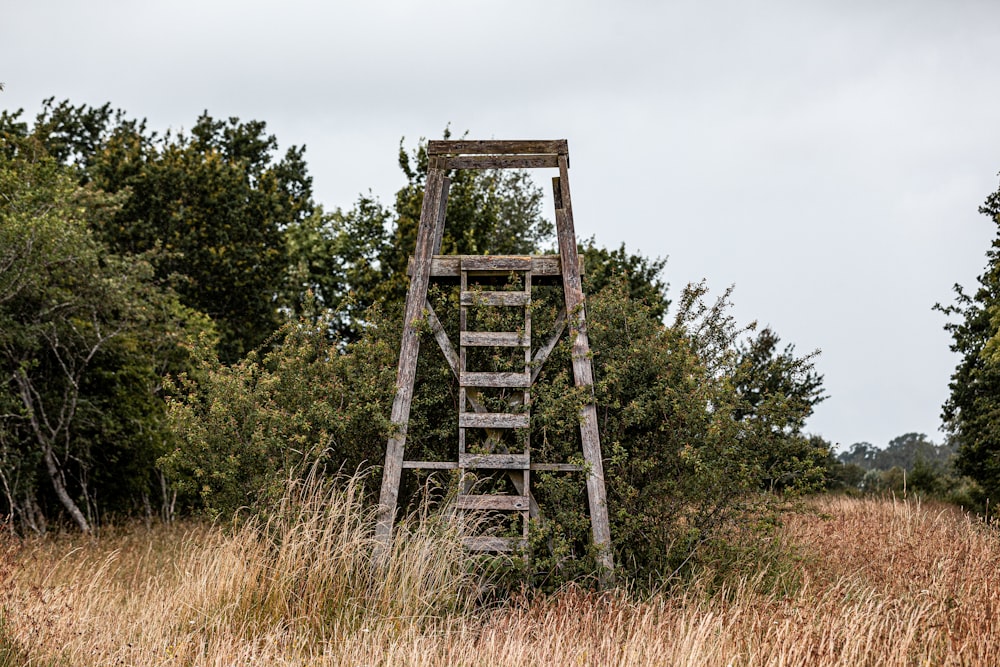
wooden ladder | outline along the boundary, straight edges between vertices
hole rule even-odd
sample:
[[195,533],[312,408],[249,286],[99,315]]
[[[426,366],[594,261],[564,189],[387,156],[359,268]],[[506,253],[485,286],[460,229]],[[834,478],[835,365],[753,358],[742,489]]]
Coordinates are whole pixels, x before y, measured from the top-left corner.
[[[390,418],[395,430],[388,442],[381,489],[376,536],[383,550],[389,545],[397,504],[402,469],[454,469],[462,476],[456,510],[518,513],[521,518],[521,537],[512,540],[480,535],[466,538],[468,548],[486,551],[510,551],[525,543],[530,518],[541,516],[530,490],[531,471],[576,471],[585,473],[593,544],[598,547],[605,581],[614,574],[596,407],[593,401],[593,372],[585,319],[584,299],[568,178],[569,159],[567,141],[428,141],[428,170],[415,251],[412,258],[397,376],[397,389]],[[450,169],[554,168],[559,172],[552,180],[559,254],[538,256],[464,256],[440,255],[444,226]],[[532,463],[530,452],[530,386],[567,327],[572,341],[572,363],[575,385],[590,389],[591,401],[580,410],[580,431],[585,466],[563,463]],[[457,461],[405,461],[404,452],[419,350],[419,331],[425,322],[429,326],[459,384],[459,437]],[[545,343],[532,354],[530,308],[532,283],[537,278],[561,281],[565,305]],[[426,296],[431,278],[457,279],[461,282],[459,347],[457,353]],[[517,331],[469,330],[470,312],[481,306],[523,308],[523,322]],[[469,370],[468,363],[479,347],[506,347],[523,350],[524,366],[502,371]],[[503,471],[517,493],[476,493],[475,471]],[[518,278],[522,289],[473,289],[468,281],[498,275]],[[520,397],[499,411],[489,409],[483,391],[514,390]],[[488,437],[472,451],[467,451],[469,429],[485,429]],[[511,451],[510,440],[501,434],[514,432],[518,450]]]
[[[491,536],[475,536],[463,538],[466,545],[472,551],[512,551],[528,539],[530,508],[530,427],[531,347],[531,257],[483,256],[462,258],[460,266],[460,277],[458,450],[461,491],[456,499],[456,509],[519,513],[521,517],[521,540]],[[470,310],[480,306],[522,309],[521,325],[516,331],[469,331]],[[521,361],[515,361],[511,369],[500,371],[469,370],[470,353],[480,348],[499,348],[521,350]],[[516,494],[473,494],[476,471],[518,471],[520,479]],[[520,285],[520,290],[470,290],[469,277],[516,278]],[[511,408],[504,412],[485,412],[483,391],[514,390],[513,400],[502,401]],[[487,436],[476,452],[467,452],[467,430],[487,429]],[[510,452],[511,447],[503,441],[499,430],[511,430],[517,433],[516,443],[521,446],[521,452]],[[497,453],[497,448],[509,451]],[[508,411],[520,407],[517,412]]]

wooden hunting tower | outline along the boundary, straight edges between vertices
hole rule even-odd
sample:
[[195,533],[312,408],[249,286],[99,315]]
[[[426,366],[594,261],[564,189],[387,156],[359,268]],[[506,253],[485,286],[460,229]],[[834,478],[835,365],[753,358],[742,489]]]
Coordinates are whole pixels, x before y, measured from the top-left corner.
[[[457,469],[463,481],[454,505],[458,511],[482,511],[521,515],[521,538],[476,535],[464,538],[467,548],[479,551],[512,551],[527,537],[528,517],[539,517],[539,509],[531,493],[531,471],[563,471],[585,473],[593,542],[601,549],[602,564],[610,574],[612,567],[610,535],[597,416],[593,398],[593,373],[584,310],[584,301],[568,176],[569,161],[567,141],[428,141],[427,150],[429,164],[415,250],[412,258],[398,368],[397,389],[390,416],[396,431],[387,444],[376,537],[388,544],[397,506],[402,469]],[[553,190],[559,254],[536,256],[485,255],[441,255],[450,169],[517,169],[554,167]],[[591,399],[579,417],[584,465],[533,462],[530,445],[530,389],[542,365],[567,327],[572,338],[572,366],[576,387],[588,387]],[[416,373],[421,322],[431,329],[459,385],[457,455],[450,461],[405,461],[404,452]],[[561,282],[565,305],[549,337],[534,351],[531,342],[532,279]],[[427,298],[431,279],[459,280],[459,336],[457,352]],[[488,372],[466,368],[475,351],[485,348],[508,348],[521,359],[512,372]],[[470,311],[481,305],[513,311],[517,323],[513,331],[474,330]],[[517,493],[475,493],[475,486],[466,482],[466,476],[482,473],[506,474]],[[485,394],[499,389],[508,392],[508,408],[500,412],[490,410]],[[467,431],[486,432],[486,440],[473,451],[466,449]],[[500,276],[516,280],[516,288],[483,289]],[[517,448],[499,444],[503,433],[518,432]]]

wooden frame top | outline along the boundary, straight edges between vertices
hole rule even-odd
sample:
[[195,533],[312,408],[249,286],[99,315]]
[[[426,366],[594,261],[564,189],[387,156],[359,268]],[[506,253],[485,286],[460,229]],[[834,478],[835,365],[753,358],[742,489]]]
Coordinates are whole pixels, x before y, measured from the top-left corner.
[[568,156],[568,143],[566,139],[559,140],[432,140],[427,142],[427,152],[428,156],[447,155],[559,155]]

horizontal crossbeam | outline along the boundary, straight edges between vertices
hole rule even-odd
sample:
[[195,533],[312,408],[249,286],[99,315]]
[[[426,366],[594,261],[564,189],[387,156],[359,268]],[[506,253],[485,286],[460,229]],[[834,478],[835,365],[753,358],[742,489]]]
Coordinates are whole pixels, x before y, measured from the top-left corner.
[[436,156],[429,159],[430,167],[442,169],[520,169],[543,168],[558,168],[558,155],[475,155],[473,156]]
[[496,332],[460,331],[460,345],[467,347],[483,346],[502,347],[526,347],[530,342],[518,332]]
[[521,428],[527,428],[529,424],[529,415],[524,413],[520,414],[504,413],[478,413],[480,412],[468,413],[459,413],[459,428],[508,428],[512,429]]
[[[407,460],[402,463],[402,468],[407,469],[440,470],[452,470],[461,468],[472,469],[495,469],[518,470],[527,469],[540,472],[584,472],[584,466],[576,464],[560,463],[531,463],[527,467],[519,464],[502,465],[502,461],[495,465],[491,464],[487,459],[492,456],[501,457],[522,455],[460,455],[470,457],[470,459],[458,462],[448,461],[421,461]],[[476,461],[481,461],[483,465],[477,465]]]
[[427,144],[426,151],[428,156],[443,155],[559,155],[568,156],[568,140],[429,140]]
[[461,269],[465,271],[524,271],[532,269],[534,259],[530,256],[508,255],[486,255],[484,256],[461,256]]
[[467,469],[491,469],[495,470],[502,469],[524,470],[529,469],[530,463],[529,455],[523,454],[466,454],[459,454],[459,467]]
[[[452,255],[436,255],[431,259],[430,278],[456,278],[460,276],[463,262],[468,260],[468,256]],[[533,278],[544,277],[562,277],[561,264],[559,255],[537,255],[531,257],[531,269]],[[413,276],[413,259],[411,256],[407,270],[408,275]],[[496,270],[490,272],[498,275],[506,275],[510,270]],[[583,259],[581,256],[578,261],[581,276],[583,274]],[[486,272],[486,269],[476,269],[477,272]],[[490,256],[499,258],[503,256]]]
[[531,383],[530,373],[526,372],[519,373],[515,372],[474,372],[462,371],[459,375],[459,386],[464,387],[509,388],[529,388]]
[[522,291],[462,291],[460,297],[460,304],[464,306],[504,306],[514,307],[527,305],[530,301],[530,294]]
[[459,495],[455,500],[455,508],[461,510],[484,510],[507,511],[527,511],[529,507],[529,500],[526,496],[510,495]]

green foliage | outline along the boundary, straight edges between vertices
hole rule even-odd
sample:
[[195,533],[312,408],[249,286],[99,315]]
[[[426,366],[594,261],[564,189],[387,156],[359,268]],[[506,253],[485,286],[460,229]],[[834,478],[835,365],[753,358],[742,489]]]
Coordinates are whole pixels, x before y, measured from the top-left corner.
[[955,448],[952,442],[936,444],[921,433],[906,433],[891,440],[885,448],[879,448],[867,442],[854,443],[848,450],[841,452],[831,464],[828,474],[831,481],[827,487],[852,492],[910,494],[935,498],[969,507],[976,506],[969,498],[977,492],[968,480],[956,475],[954,470]]
[[591,238],[579,245],[579,252],[584,261],[584,286],[586,294],[595,294],[613,281],[625,279],[630,299],[645,302],[650,308],[651,315],[659,319],[665,317],[670,304],[667,294],[668,286],[659,278],[667,262],[662,257],[652,260],[641,255],[628,253],[623,243],[617,250],[609,250],[597,245],[595,239]]
[[950,395],[943,407],[942,416],[952,438],[958,447],[956,470],[978,482],[987,498],[1000,499],[1000,352],[1000,231],[1000,190],[989,195],[979,212],[991,218],[998,232],[987,252],[987,267],[978,280],[980,286],[973,295],[968,295],[960,285],[955,286],[956,300],[953,305],[935,307],[949,316],[957,316],[960,320],[944,325],[952,336],[951,349],[961,356],[950,383]]
[[[149,500],[155,482],[171,482],[185,509],[228,516],[245,506],[264,512],[283,496],[287,482],[317,467],[350,471],[382,462],[388,435],[408,260],[415,241],[427,171],[425,145],[398,154],[407,181],[390,208],[363,196],[351,210],[328,213],[313,205],[302,150],[293,148],[279,161],[263,123],[200,117],[190,134],[158,136],[109,107],[74,107],[49,101],[30,130],[17,114],[0,115],[0,129],[10,140],[1,147],[6,202],[0,259],[16,269],[0,271],[0,341],[5,384],[0,392],[0,461],[7,506],[27,525],[51,511],[52,497],[86,530],[100,498]],[[731,567],[770,550],[776,508],[784,494],[817,488],[831,460],[826,442],[802,435],[803,423],[822,396],[822,379],[813,368],[813,355],[799,356],[768,329],[753,337],[729,315],[729,293],[711,303],[702,284],[681,293],[668,325],[664,261],[597,247],[592,239],[579,248],[586,264],[587,315],[616,561],[634,582],[663,583],[711,560]],[[541,192],[523,172],[465,170],[452,173],[442,253],[528,254],[550,249],[552,226],[540,214]],[[533,530],[531,579],[547,587],[594,572],[583,474],[537,473],[531,482],[545,519]],[[579,413],[592,396],[572,381],[570,342],[566,340],[552,353],[532,391],[531,457],[538,462],[580,461]],[[406,450],[413,458],[442,459],[455,455],[457,385],[424,326]],[[563,299],[558,287],[536,286],[531,308],[533,348],[547,339]],[[457,339],[457,287],[444,285],[429,296],[451,339]],[[455,480],[406,475],[400,499],[411,503],[435,483],[448,488]],[[469,313],[487,330],[516,329],[501,309],[482,307]],[[504,370],[522,361],[485,350],[472,352],[481,369]],[[500,391],[481,399],[496,411],[511,410],[516,394]],[[47,436],[39,426],[62,405],[72,408]],[[190,307],[205,313],[218,324],[218,349],[206,320]],[[165,414],[159,378],[170,373]]]
[[[304,160],[304,149],[293,147],[276,160],[277,143],[262,121],[215,120],[206,113],[199,117],[190,133],[160,136],[147,130],[145,121],[132,120],[109,105],[76,107],[48,99],[29,132],[59,161],[73,166],[80,182],[120,195],[115,215],[91,223],[99,238],[118,254],[146,254],[158,280],[170,280],[185,305],[211,316],[220,334],[219,353],[229,363],[261,344],[278,326],[278,297],[287,295],[288,257],[284,230],[302,223],[312,215],[311,182]],[[28,126],[6,111],[0,119],[0,130],[13,134],[29,134]]]
[[[394,206],[390,209],[371,196],[362,196],[351,209],[314,217],[291,227],[288,233],[294,248],[293,261],[294,285],[311,288],[320,303],[340,312],[334,323],[337,334],[352,339],[358,336],[364,323],[359,317],[374,303],[388,310],[402,306],[408,284],[407,264],[416,242],[428,165],[425,141],[410,153],[400,146],[399,164],[408,182],[396,193]],[[496,170],[460,170],[451,172],[442,252],[448,254],[528,254],[540,252],[544,244],[552,240],[553,225],[541,215],[542,192],[524,171]]]
[[19,527],[43,532],[47,518],[61,511],[86,532],[99,520],[103,507],[121,511],[148,504],[154,487],[153,465],[168,434],[163,423],[163,405],[156,395],[161,370],[183,364],[184,355],[179,346],[191,328],[204,328],[208,323],[178,303],[174,294],[155,286],[150,265],[141,258],[114,255],[89,231],[115,214],[121,198],[77,186],[74,177],[48,156],[36,140],[5,136],[0,154],[0,480],[3,486],[0,512],[13,515]]
[[368,315],[373,322],[359,340],[341,349],[327,339],[329,323],[321,317],[288,321],[275,335],[269,347],[251,353],[234,365],[223,365],[207,346],[200,347],[197,372],[172,380],[169,413],[172,427],[177,436],[176,447],[159,461],[180,491],[182,501],[189,509],[204,510],[214,516],[229,515],[246,506],[263,511],[283,495],[288,481],[306,473],[315,464],[350,473],[382,461],[389,430],[388,416],[395,382],[395,357],[398,351],[384,334],[378,313]]
[[908,433],[895,438],[883,449],[878,448],[867,442],[855,443],[846,451],[841,453],[838,458],[843,464],[855,464],[866,470],[889,470],[895,466],[911,472],[920,461],[940,472],[946,472],[950,470],[955,453],[955,447],[952,443],[936,444],[921,433]]
[[[689,286],[682,294],[671,325],[663,326],[655,306],[630,298],[628,282],[618,278],[588,301],[588,324],[595,365],[595,391],[605,460],[605,475],[617,563],[633,579],[657,582],[690,570],[717,545],[762,520],[773,510],[780,496],[760,492],[779,479],[787,491],[813,489],[821,482],[827,449],[806,447],[794,425],[799,423],[801,403],[762,390],[761,401],[769,409],[754,411],[735,383],[743,368],[740,340],[746,330],[737,327],[728,313],[728,293],[713,304],[706,304],[704,285]],[[567,345],[549,363],[554,369],[533,391],[533,444],[542,459],[568,460],[579,452],[576,415],[586,395],[572,389]],[[536,490],[542,508],[556,506],[556,521],[543,528],[544,541],[560,544],[551,557],[535,552],[549,579],[558,579],[566,566],[562,553],[581,556],[588,524],[578,515],[586,500],[581,482],[538,475]],[[813,375],[809,357],[796,362],[800,382],[808,384]],[[791,394],[806,389],[791,381]],[[785,456],[794,443],[799,455]]]

